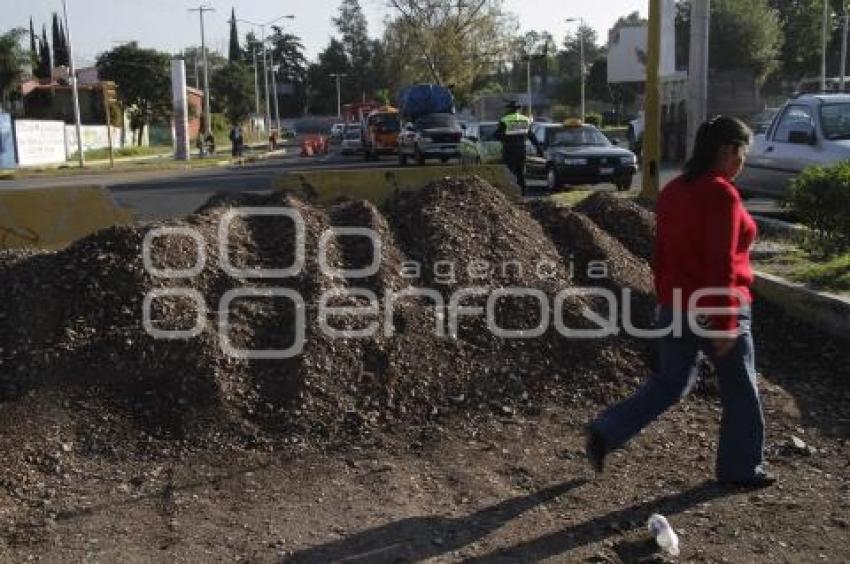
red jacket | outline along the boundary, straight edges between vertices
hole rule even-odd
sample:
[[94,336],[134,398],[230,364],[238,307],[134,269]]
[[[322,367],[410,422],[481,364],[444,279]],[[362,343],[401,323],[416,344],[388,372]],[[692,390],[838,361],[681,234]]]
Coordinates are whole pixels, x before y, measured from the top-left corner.
[[[716,172],[710,172],[690,182],[681,176],[670,182],[662,191],[657,204],[657,235],[655,253],[655,285],[659,303],[663,305],[674,305],[674,289],[682,289],[682,308],[687,308],[691,296],[695,291],[705,288],[723,288],[731,291],[722,297],[707,297],[696,302],[699,307],[738,307],[750,304],[753,298],[749,288],[755,278],[750,263],[749,251],[757,235],[756,223],[744,207],[737,190],[730,181]],[[715,315],[710,318],[713,330],[733,330],[738,326],[735,315]],[[736,297],[732,290],[739,292],[742,298]]]

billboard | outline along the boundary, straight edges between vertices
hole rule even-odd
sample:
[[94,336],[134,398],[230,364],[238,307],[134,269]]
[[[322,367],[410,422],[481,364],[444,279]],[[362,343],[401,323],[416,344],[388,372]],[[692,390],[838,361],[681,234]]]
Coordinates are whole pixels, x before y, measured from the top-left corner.
[[[607,79],[609,83],[634,82],[643,82],[646,78],[646,64],[648,29],[647,25],[614,28],[609,33],[607,63],[608,74]],[[660,77],[675,75],[675,0],[662,0]]]
[[64,121],[30,120],[15,120],[14,125],[19,166],[25,166],[55,164],[66,163],[65,125]]

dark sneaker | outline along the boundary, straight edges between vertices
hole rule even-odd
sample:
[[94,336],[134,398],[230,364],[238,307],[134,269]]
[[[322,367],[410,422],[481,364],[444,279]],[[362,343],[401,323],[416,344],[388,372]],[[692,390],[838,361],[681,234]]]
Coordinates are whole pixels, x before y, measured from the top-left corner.
[[759,471],[749,478],[741,480],[719,480],[720,485],[750,489],[758,489],[768,487],[774,484],[778,479],[771,473],[764,471]]
[[595,472],[600,473],[604,472],[605,458],[607,453],[604,440],[600,434],[591,427],[588,427],[586,433],[586,454],[588,461]]

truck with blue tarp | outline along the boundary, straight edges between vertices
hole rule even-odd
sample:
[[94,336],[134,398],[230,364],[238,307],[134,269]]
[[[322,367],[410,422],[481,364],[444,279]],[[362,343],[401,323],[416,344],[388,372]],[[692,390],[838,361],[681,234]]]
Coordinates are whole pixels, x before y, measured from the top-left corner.
[[399,92],[397,105],[403,125],[398,141],[398,148],[399,163],[404,167],[411,158],[417,165],[423,165],[427,159],[438,159],[444,163],[451,159],[460,159],[463,131],[455,115],[454,96],[446,86],[432,84],[420,84],[405,88]]

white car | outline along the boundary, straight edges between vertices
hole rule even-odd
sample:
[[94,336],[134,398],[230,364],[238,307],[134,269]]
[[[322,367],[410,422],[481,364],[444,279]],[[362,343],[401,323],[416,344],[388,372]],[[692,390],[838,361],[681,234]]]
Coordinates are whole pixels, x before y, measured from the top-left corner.
[[341,151],[343,155],[354,155],[363,151],[363,142],[361,126],[357,125],[354,126],[350,125],[345,127],[341,145]]
[[785,196],[790,181],[807,167],[833,164],[850,159],[850,94],[803,94],[789,100],[776,115],[765,133],[756,135],[743,171],[736,182],[743,197],[758,195],[780,198]]

